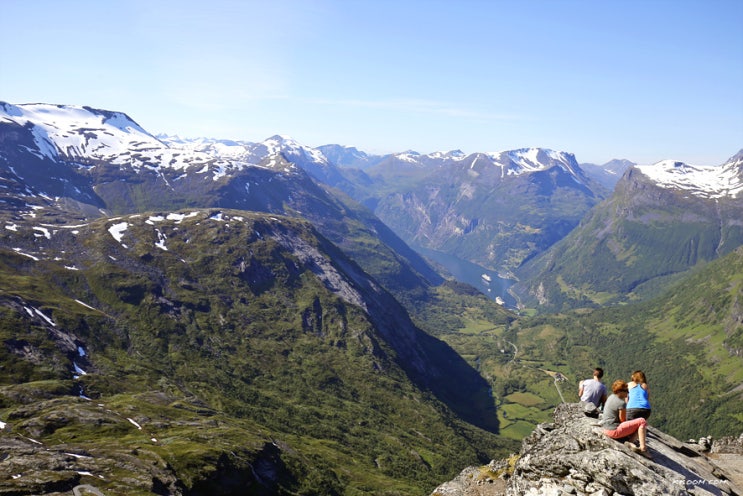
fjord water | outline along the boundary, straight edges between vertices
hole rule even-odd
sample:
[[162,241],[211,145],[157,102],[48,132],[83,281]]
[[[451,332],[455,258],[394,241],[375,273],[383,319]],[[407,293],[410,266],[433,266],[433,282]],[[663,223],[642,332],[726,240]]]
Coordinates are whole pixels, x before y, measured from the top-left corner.
[[417,246],[412,246],[417,252],[447,269],[456,280],[471,285],[493,300],[499,297],[503,300],[505,307],[516,308],[516,299],[507,291],[516,281],[512,279],[503,278],[496,272],[449,254]]

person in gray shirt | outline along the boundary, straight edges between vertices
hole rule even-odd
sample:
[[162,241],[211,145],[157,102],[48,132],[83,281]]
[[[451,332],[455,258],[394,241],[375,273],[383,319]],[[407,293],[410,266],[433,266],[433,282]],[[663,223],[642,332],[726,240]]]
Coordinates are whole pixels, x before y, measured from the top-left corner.
[[[613,394],[606,401],[601,422],[603,433],[607,436],[620,442],[624,441],[627,447],[645,457],[651,458],[646,445],[646,436],[647,420],[641,417],[631,420],[626,420],[626,402],[628,394],[628,386],[626,382],[620,379],[615,381],[612,385]],[[637,439],[639,442],[639,449],[634,443]]]
[[593,372],[593,378],[584,380],[579,383],[579,389],[578,394],[581,401],[593,403],[597,408],[601,408],[605,404],[607,397],[607,393],[605,385],[600,381],[603,376],[603,369],[599,367],[596,367]]

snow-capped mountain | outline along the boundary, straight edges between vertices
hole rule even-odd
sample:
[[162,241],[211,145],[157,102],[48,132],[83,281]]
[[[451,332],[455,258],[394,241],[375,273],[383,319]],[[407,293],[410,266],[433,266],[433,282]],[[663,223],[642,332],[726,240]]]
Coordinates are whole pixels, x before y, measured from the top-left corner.
[[609,190],[612,190],[618,181],[629,168],[637,164],[626,159],[613,159],[603,164],[581,163],[580,166],[584,172]]
[[[556,176],[552,180],[571,181],[585,188],[592,188],[591,181],[581,169],[573,154],[542,148],[525,148],[521,149],[494,152],[478,152],[466,154],[460,150],[442,151],[426,154],[410,151],[388,155],[374,165],[363,170],[376,180],[386,183],[384,190],[395,189],[413,184],[422,185],[427,181],[437,185],[441,180],[451,185],[472,184],[489,191],[502,182],[507,182],[519,177],[527,177],[550,171]],[[373,200],[357,198],[367,204],[372,205],[378,203]]]
[[275,163],[275,157],[281,156],[287,163],[303,169],[318,180],[334,185],[343,179],[335,164],[330,161],[319,148],[313,148],[302,144],[287,135],[275,135],[259,142],[240,141],[205,138],[185,139],[177,136],[159,135],[158,138],[172,148],[184,149],[194,153],[206,154],[216,160],[227,160],[241,164],[258,166]]
[[379,155],[369,154],[354,147],[345,146],[337,144],[328,144],[317,147],[329,161],[340,167],[362,169],[362,170],[375,164],[384,158],[384,155]]
[[205,153],[213,157],[221,157],[236,160],[249,161],[256,143],[247,141],[240,141],[200,137],[196,138],[183,138],[179,136],[173,136],[165,134],[159,134],[155,136],[162,142],[173,148],[178,148],[200,153]]
[[464,152],[458,149],[454,150],[434,152],[428,155],[433,158],[448,159],[457,160],[464,158],[466,156]]
[[13,124],[30,129],[37,147],[28,147],[29,151],[41,158],[71,162],[89,166],[99,162],[134,168],[166,168],[181,170],[195,166],[200,168],[205,167],[215,169],[228,164],[223,161],[215,163],[213,156],[193,150],[169,146],[146,131],[124,113],[74,106],[42,104],[31,104],[13,105],[0,102],[0,123]]
[[460,151],[422,155],[412,152],[392,155],[365,171],[375,181],[366,198],[358,198],[409,244],[455,256],[502,274],[512,273],[524,260],[547,248],[579,223],[582,216],[602,198],[603,189],[586,176],[571,153],[539,148],[525,148],[498,152],[465,154]]
[[[344,239],[344,247],[356,248],[356,240],[345,239],[346,235],[338,232],[352,216],[356,219],[354,230],[362,241],[365,254],[394,252],[384,257],[409,260],[418,279],[438,280],[439,275],[368,211],[356,212],[358,205],[348,206],[310,176],[331,176],[338,171],[319,151],[302,145],[287,136],[273,136],[261,142],[207,139],[186,139],[175,136],[156,136],[146,131],[126,114],[75,106],[40,104],[14,105],[0,102],[0,219],[34,218],[37,223],[67,222],[77,225],[102,216],[135,214],[142,212],[170,212],[182,209],[233,209],[305,218],[330,239]],[[397,284],[393,277],[377,272],[378,279]]]
[[509,175],[518,175],[531,173],[551,168],[556,166],[559,167],[572,176],[577,180],[583,176],[583,172],[580,168],[573,154],[564,152],[541,148],[523,148],[520,149],[487,154],[495,166],[500,168],[502,176]]
[[125,114],[82,107],[42,104],[12,105],[0,101],[0,122],[13,122],[23,126],[31,126],[37,148],[36,153],[54,159],[61,157],[74,160],[81,157],[98,159],[121,163],[129,159],[132,153],[143,152],[164,148],[162,144]]
[[705,198],[738,197],[743,191],[743,150],[720,166],[706,166],[690,165],[680,161],[672,160],[666,160],[650,165],[641,165],[635,166],[639,171],[661,187],[686,191],[695,196]]
[[386,160],[379,163],[378,169],[406,167],[419,170],[429,168],[459,166],[464,163],[468,169],[485,172],[489,169],[496,169],[501,177],[522,175],[545,170],[558,166],[577,180],[581,181],[584,175],[573,154],[565,152],[541,148],[524,148],[495,152],[479,152],[466,154],[460,150],[454,150],[446,152],[440,151],[427,154],[423,154],[413,151],[408,151],[389,155]]
[[150,170],[165,169],[204,173],[210,172],[215,180],[231,170],[240,170],[246,167],[275,167],[279,162],[269,159],[281,153],[286,160],[279,165],[286,172],[294,171],[300,158],[321,163],[328,163],[322,154],[285,137],[273,137],[259,143],[206,139],[183,139],[178,137],[154,136],[145,130],[124,113],[75,106],[42,104],[26,104],[16,105],[0,102],[0,124],[12,124],[30,129],[36,146],[27,149],[40,158],[65,161],[87,166],[95,166],[97,162],[136,169],[145,168]]
[[327,161],[320,153],[284,137],[273,137],[260,143],[155,136],[146,131],[126,114],[84,107],[42,104],[14,105],[0,102],[0,169],[3,187],[0,209],[51,216],[62,211],[79,219],[144,210],[170,210],[198,205],[203,208],[218,206],[281,213],[286,205],[293,205],[297,211],[320,210],[329,202],[303,168],[315,163],[327,166]]
[[511,288],[525,303],[557,308],[565,304],[582,305],[581,299],[600,295],[603,304],[611,298],[618,302],[651,295],[673,275],[682,273],[701,263],[706,263],[734,251],[743,244],[743,230],[740,220],[743,216],[743,153],[739,153],[721,166],[692,166],[679,161],[667,160],[654,164],[630,167],[615,185],[612,195],[585,215],[577,227],[558,243],[541,255],[530,260],[519,272],[520,282]]

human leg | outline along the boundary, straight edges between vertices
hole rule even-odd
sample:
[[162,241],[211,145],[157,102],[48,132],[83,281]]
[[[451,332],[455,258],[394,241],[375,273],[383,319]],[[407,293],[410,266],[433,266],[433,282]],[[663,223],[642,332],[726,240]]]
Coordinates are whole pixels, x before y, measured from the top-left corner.
[[[637,437],[639,441],[639,446],[641,451],[646,452],[646,422],[644,422],[637,428]],[[646,419],[641,419],[644,420]]]
[[648,422],[643,418],[638,418],[633,420],[622,422],[617,428],[614,432],[615,434],[610,437],[619,438],[631,436],[637,434],[638,430],[642,425],[643,433]]

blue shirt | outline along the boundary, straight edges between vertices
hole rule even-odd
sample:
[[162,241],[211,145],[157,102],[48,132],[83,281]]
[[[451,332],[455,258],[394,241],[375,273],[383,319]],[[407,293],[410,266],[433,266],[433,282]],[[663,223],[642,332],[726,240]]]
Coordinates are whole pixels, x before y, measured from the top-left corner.
[[640,384],[635,384],[635,386],[629,389],[629,398],[627,404],[627,409],[651,409],[648,397],[648,393]]

